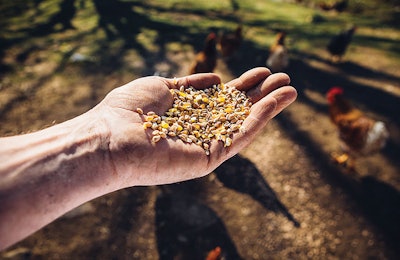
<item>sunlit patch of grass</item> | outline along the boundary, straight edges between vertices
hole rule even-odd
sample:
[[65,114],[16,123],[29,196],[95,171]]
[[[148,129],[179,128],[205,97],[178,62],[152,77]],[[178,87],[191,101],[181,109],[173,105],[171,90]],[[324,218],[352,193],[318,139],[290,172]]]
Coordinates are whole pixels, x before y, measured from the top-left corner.
[[76,24],[79,28],[79,30],[85,31],[89,31],[98,26],[98,16],[92,1],[85,1],[85,7],[83,8],[78,8],[77,10],[77,14],[73,20],[73,24]]
[[174,9],[180,9],[201,10],[215,10],[213,11],[225,10],[231,7],[231,1],[229,0],[212,1],[206,0],[191,1],[169,0],[161,1],[153,0],[149,0],[151,1],[146,1],[146,4],[155,6],[159,6],[163,8],[170,9],[168,10],[174,11]]
[[158,35],[158,33],[156,30],[148,29],[142,29],[140,33],[137,35],[136,39],[137,43],[141,44],[143,46],[150,52],[156,52],[158,51],[160,46],[159,46],[155,43]]

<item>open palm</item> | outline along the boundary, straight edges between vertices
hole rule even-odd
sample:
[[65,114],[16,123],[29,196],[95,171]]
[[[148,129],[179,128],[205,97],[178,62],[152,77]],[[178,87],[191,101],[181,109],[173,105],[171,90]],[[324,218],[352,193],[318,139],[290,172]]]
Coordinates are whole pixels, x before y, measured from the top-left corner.
[[221,142],[214,139],[211,143],[209,157],[205,154],[203,148],[195,144],[184,143],[181,139],[168,137],[154,144],[151,141],[151,129],[144,130],[143,125],[144,117],[135,111],[140,108],[146,113],[150,111],[162,115],[172,106],[173,98],[169,89],[184,86],[192,86],[198,89],[204,89],[220,82],[220,78],[215,74],[210,73],[193,75],[176,79],[169,79],[158,77],[145,77],[131,82],[110,92],[107,96],[95,109],[100,118],[104,121],[109,129],[109,146],[112,163],[123,187],[138,185],[153,185],[171,183],[201,177],[209,173],[225,161],[249,144],[270,119],[295,100],[296,92],[294,88],[287,86],[290,82],[289,77],[284,73],[272,74],[265,68],[255,68],[226,84],[245,91],[253,103],[250,114],[243,124],[244,131],[235,133],[231,147],[224,147]]

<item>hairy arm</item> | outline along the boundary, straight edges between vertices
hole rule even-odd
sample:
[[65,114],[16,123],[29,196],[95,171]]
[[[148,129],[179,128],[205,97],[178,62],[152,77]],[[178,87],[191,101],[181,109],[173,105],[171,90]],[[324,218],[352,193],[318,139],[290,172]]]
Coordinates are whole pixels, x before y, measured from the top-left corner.
[[87,201],[116,189],[114,182],[110,179],[114,171],[109,162],[109,154],[106,128],[101,127],[101,122],[96,122],[95,111],[91,112],[58,125],[33,133],[19,136],[0,138],[0,155],[1,159],[0,170],[0,250],[41,228],[69,210]]

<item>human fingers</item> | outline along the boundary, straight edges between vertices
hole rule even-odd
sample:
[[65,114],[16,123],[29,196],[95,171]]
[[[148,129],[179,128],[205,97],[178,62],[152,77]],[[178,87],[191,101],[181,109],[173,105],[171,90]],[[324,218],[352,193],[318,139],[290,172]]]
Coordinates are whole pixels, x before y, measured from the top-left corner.
[[186,87],[191,86],[197,89],[204,89],[212,86],[221,83],[221,79],[220,78],[217,74],[211,73],[197,73],[199,74],[194,74],[187,76],[178,78],[168,79],[166,81],[170,89],[171,88],[178,88],[182,86]]
[[259,131],[274,117],[278,114],[285,108],[291,104],[296,99],[297,95],[296,89],[290,86],[284,86],[273,91],[253,105],[250,113],[243,123],[242,128],[242,133],[253,136]]
[[258,85],[271,75],[271,74],[270,70],[264,67],[258,67],[247,71],[244,73],[239,77],[230,81],[230,82],[226,83],[226,85],[232,86],[240,90],[245,91],[246,91]]
[[228,155],[231,156],[237,153],[252,142],[255,137],[260,130],[264,128],[267,123],[295,100],[297,96],[297,92],[294,87],[288,86],[284,86],[273,91],[269,94],[261,99],[256,103],[252,105],[250,114],[244,121],[240,130],[234,137],[233,144],[227,151]]
[[[285,108],[291,104],[297,97],[297,93],[296,89],[291,86],[283,86],[273,91],[252,105],[250,114],[243,124],[244,129],[255,129],[264,127],[267,122],[281,112]],[[271,108],[273,105],[274,109]],[[254,126],[257,125],[257,128]]]
[[282,86],[286,86],[290,83],[290,79],[288,75],[284,73],[276,73],[267,77],[263,82],[259,84],[255,87],[250,89],[247,93],[247,95],[253,103],[257,102],[268,94]]

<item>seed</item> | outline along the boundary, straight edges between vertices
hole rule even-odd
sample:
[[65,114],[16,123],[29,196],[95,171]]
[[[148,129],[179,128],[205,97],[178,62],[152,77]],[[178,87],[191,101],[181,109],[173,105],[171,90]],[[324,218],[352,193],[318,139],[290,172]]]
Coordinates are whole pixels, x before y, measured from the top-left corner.
[[144,118],[146,119],[144,120],[149,122],[153,120],[154,118],[154,116],[150,115],[148,115]]
[[186,88],[182,86],[178,89],[171,89],[170,91],[174,100],[172,106],[164,115],[160,116],[151,111],[146,114],[143,129],[152,128],[153,132],[152,143],[158,142],[161,138],[172,137],[176,137],[187,143],[192,143],[200,146],[204,149],[206,154],[210,155],[210,144],[212,139],[224,142],[224,147],[229,147],[232,143],[232,134],[242,130],[241,125],[250,112],[251,103],[244,93],[232,87],[219,84],[202,90],[198,90],[191,87]]
[[232,142],[232,139],[230,137],[226,137],[225,141],[225,145],[224,146],[226,147],[231,146]]
[[144,122],[143,124],[143,128],[146,129],[152,127],[152,123],[150,122]]
[[160,135],[154,135],[152,138],[152,143],[156,143],[156,142],[160,141],[161,137]]
[[142,109],[138,107],[136,110],[137,113],[141,115],[143,115],[143,110]]
[[233,109],[232,111],[232,107],[227,107],[225,110],[226,113],[232,113]]
[[164,128],[168,128],[169,126],[169,124],[164,121],[161,122],[161,127]]

